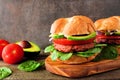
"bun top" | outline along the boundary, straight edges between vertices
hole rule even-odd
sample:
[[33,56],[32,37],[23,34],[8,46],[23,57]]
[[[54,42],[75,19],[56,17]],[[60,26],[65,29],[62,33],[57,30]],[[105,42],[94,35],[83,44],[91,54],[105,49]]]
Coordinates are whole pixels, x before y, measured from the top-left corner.
[[112,17],[101,19],[100,19],[96,21],[95,21],[94,25],[95,23],[95,26],[96,30],[101,31],[113,31],[114,30],[120,32],[120,16],[112,16]]
[[62,18],[58,19],[55,21],[54,22],[51,27],[50,33],[53,34],[62,34],[66,36],[71,35],[78,35],[85,34],[89,34],[96,31],[95,30],[94,27],[95,29],[93,21],[89,18],[85,16],[80,16],[82,15],[78,16],[74,16],[69,18]]

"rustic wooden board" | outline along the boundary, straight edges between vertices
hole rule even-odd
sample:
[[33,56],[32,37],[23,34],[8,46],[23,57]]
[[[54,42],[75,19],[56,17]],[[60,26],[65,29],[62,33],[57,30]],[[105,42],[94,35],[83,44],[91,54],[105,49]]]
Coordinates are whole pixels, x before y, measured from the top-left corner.
[[[14,65],[12,65],[5,63],[1,60],[0,63],[0,67],[1,67],[5,66],[10,68],[13,72],[12,75],[4,79],[5,80],[49,80],[47,79],[54,80],[79,80],[77,79],[84,80],[105,80],[106,79],[107,80],[112,79],[110,80],[115,79],[120,79],[120,69],[114,70],[107,72],[98,74],[85,77],[77,78],[73,79],[75,78],[69,78],[53,74],[47,71],[46,70],[43,66],[43,68],[39,68],[38,70],[31,72],[27,72],[21,71],[17,69],[18,64]],[[42,56],[38,58],[37,61],[40,62],[38,61],[43,60],[48,56],[41,55]]]
[[104,60],[97,62],[92,62],[81,64],[74,65],[66,64],[63,63],[59,61],[52,61],[50,57],[50,56],[45,59],[46,70],[47,70],[52,73],[59,75],[73,78],[78,77],[76,78],[81,77],[82,77],[95,74],[106,72],[111,70],[120,69],[120,55],[117,59],[113,60]]

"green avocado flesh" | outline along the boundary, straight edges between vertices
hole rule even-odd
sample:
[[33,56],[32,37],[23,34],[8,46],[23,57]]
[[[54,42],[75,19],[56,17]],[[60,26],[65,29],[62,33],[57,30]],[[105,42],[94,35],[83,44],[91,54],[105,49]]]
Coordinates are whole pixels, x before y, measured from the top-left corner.
[[64,38],[64,35],[63,35],[53,34],[55,35],[51,35],[49,36],[55,39]]
[[68,36],[67,39],[72,40],[87,40],[91,38],[94,38],[96,36],[96,32],[94,32],[86,36]]
[[114,34],[116,35],[120,35],[120,32],[115,32]]
[[[96,32],[94,32],[86,36],[67,36],[66,38],[70,40],[87,40],[91,38],[94,38],[96,36]],[[50,36],[55,39],[64,38],[64,35],[63,35],[53,34],[55,35]]]
[[112,33],[112,35],[116,35],[120,35],[120,32],[106,32],[105,34],[107,35],[111,35],[111,34]]
[[[39,55],[41,49],[40,48],[38,45],[32,42],[28,42],[32,45],[31,46],[30,48],[23,48],[25,57],[35,57]],[[19,44],[19,42],[16,43]]]
[[32,42],[28,42],[32,45],[30,48],[24,48],[24,51],[27,52],[40,52],[40,49],[38,45]]

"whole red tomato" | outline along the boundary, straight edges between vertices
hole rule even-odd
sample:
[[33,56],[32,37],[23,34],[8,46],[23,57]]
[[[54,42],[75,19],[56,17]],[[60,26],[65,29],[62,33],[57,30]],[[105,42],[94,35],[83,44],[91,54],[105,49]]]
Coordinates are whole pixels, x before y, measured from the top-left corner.
[[0,59],[2,59],[2,52],[4,47],[9,44],[9,42],[3,39],[0,39]]
[[9,45],[5,46],[2,52],[2,57],[4,62],[11,64],[15,64],[19,62],[23,59],[24,55],[24,52],[22,47],[16,44],[12,44],[14,43],[10,44],[7,44]]

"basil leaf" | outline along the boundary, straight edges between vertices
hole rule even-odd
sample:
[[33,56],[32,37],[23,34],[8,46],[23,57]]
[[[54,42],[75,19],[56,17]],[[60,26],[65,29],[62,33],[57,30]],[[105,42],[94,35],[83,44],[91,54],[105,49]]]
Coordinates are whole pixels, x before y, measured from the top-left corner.
[[36,69],[42,65],[44,64],[42,63],[40,63],[33,60],[30,60],[26,61],[18,65],[18,69],[20,69],[20,70],[28,72],[36,70]]
[[68,60],[72,55],[72,53],[64,53],[60,56],[60,60]]
[[109,46],[104,47],[99,55],[97,55],[95,59],[92,61],[99,61],[105,59],[113,59],[117,58],[118,54],[118,53],[115,47],[109,45]]
[[79,52],[75,55],[79,56],[84,57],[89,57],[97,53],[100,53],[102,49],[100,48],[93,48],[91,49],[90,49],[86,51],[82,52]]
[[10,68],[5,67],[1,67],[0,70],[0,80],[5,78],[12,74],[12,72]]
[[51,52],[54,50],[54,46],[53,45],[49,45],[49,46],[45,48],[44,52],[46,53]]

